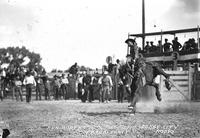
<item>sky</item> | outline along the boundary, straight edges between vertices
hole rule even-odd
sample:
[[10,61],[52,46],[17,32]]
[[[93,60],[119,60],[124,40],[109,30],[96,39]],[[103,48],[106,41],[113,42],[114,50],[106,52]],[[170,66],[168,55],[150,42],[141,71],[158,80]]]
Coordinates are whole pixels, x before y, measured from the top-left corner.
[[[106,64],[106,56],[112,56],[114,60],[119,59],[124,59],[128,48],[124,42],[127,38],[129,33],[133,34],[142,33],[142,0],[0,0],[0,48],[11,46],[26,46],[29,50],[40,54],[42,58],[41,64],[49,71],[56,69],[66,70],[73,64],[76,62],[80,65],[93,68],[100,68]],[[146,22],[146,32],[151,32],[178,29],[198,27],[196,26],[200,24],[200,0],[145,0]],[[182,40],[195,36],[196,38],[196,34],[181,34]],[[145,40],[157,42],[159,38],[155,37],[150,37]],[[141,45],[141,39],[137,37],[138,44]]]

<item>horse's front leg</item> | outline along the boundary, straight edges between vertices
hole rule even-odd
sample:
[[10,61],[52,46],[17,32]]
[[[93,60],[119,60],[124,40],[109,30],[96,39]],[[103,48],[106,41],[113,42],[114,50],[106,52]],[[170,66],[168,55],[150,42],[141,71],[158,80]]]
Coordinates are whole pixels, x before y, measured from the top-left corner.
[[162,100],[161,95],[159,88],[159,84],[155,82],[150,83],[148,84],[147,82],[147,86],[148,85],[155,87],[156,91],[156,96],[158,101],[161,101]]
[[136,104],[139,98],[140,94],[139,93],[140,87],[136,87],[136,89],[131,92],[131,100],[130,98],[131,102],[131,103],[128,107],[128,109],[132,110],[132,111],[135,115],[136,109]]

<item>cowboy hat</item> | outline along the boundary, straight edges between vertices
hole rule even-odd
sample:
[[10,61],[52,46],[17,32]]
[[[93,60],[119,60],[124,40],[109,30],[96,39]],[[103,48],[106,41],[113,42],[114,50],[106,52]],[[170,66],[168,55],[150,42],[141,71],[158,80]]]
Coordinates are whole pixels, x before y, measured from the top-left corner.
[[135,41],[135,39],[132,39],[128,38],[125,42],[125,43],[130,45],[134,45]]

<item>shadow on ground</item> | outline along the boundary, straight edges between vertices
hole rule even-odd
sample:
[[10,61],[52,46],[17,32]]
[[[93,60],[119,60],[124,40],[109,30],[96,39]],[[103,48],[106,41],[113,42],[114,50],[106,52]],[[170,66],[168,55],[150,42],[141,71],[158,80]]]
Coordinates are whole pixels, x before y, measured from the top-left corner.
[[78,113],[90,116],[102,116],[115,115],[119,116],[122,115],[126,116],[127,115],[131,113],[129,111],[125,111],[121,112],[122,111],[112,111],[110,112],[80,112]]

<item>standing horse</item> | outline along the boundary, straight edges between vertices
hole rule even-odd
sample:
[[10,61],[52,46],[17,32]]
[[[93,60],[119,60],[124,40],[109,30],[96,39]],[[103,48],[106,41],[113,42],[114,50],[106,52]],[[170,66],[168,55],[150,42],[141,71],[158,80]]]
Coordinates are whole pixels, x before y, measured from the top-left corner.
[[[132,60],[133,61],[126,64],[132,64],[128,66],[130,71],[124,72],[127,73],[132,78],[131,87],[131,103],[129,107],[129,109],[131,109],[135,114],[136,108],[136,102],[138,101],[140,94],[141,89],[145,86],[147,85],[155,87],[156,91],[156,96],[158,100],[158,101],[162,101],[161,96],[159,89],[159,83],[158,85],[155,81],[156,76],[159,75],[163,75],[166,79],[167,80],[169,79],[169,75],[165,73],[159,65],[155,63],[151,62],[146,62],[144,58],[138,55],[138,48],[136,43],[134,39],[128,39],[124,42],[127,43],[129,45],[131,49],[130,52]],[[168,81],[166,81],[166,86],[169,91],[171,88]],[[130,68],[131,67],[133,68]]]

